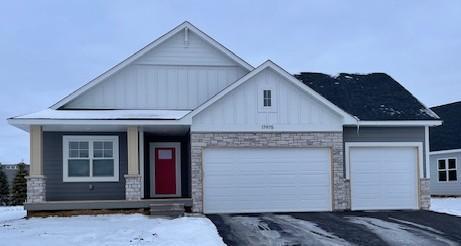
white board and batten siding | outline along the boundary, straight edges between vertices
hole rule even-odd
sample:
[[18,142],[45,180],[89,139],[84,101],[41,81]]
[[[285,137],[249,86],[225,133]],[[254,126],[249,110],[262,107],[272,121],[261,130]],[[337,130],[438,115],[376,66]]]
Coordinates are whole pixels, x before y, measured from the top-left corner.
[[126,67],[106,79],[67,104],[63,108],[94,109],[182,109],[189,110],[195,108],[216,94],[225,87],[238,79],[248,72],[248,71],[227,56],[189,30],[187,40],[183,30],[142,56]]
[[[343,118],[338,114],[328,107],[320,102],[311,95],[305,92],[270,68],[266,68],[258,74],[253,77],[198,114],[193,118],[192,131],[198,132],[217,131],[318,131],[342,131],[342,126]],[[261,98],[262,90],[267,88],[272,90],[272,95],[273,110],[261,110],[262,96]]]

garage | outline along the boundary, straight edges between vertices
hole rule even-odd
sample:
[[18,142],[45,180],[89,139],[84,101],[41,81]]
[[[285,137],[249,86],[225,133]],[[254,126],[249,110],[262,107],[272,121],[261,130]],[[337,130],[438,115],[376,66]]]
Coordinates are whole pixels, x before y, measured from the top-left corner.
[[332,210],[331,189],[331,164],[329,148],[206,148],[203,154],[204,200],[204,213],[238,213],[261,212],[285,212],[308,211],[327,211]]
[[[358,146],[350,146],[347,151],[349,152],[349,164],[351,188],[351,206],[352,210],[399,209],[418,209],[418,170],[418,147],[414,146],[374,146],[370,147]],[[367,143],[369,146],[374,144]]]

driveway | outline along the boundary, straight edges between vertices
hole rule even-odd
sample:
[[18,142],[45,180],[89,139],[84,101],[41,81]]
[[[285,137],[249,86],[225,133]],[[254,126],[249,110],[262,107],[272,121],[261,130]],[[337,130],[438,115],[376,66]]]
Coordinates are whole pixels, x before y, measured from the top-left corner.
[[421,246],[450,245],[461,245],[461,218],[455,216],[428,211],[384,211],[380,212],[339,212],[297,213],[231,214],[206,215],[216,226],[225,243],[229,245],[266,245],[270,246],[293,245],[417,245]]

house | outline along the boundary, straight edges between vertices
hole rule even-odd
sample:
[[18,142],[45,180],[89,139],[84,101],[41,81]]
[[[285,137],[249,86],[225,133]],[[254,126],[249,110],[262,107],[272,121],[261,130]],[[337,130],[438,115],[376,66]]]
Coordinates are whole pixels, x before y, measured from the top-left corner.
[[163,203],[179,203],[197,213],[224,213],[364,210],[372,209],[427,209],[430,205],[429,191],[428,138],[429,127],[442,124],[440,119],[389,76],[384,74],[357,75],[343,74],[336,77],[313,73],[303,73],[293,76],[270,60],[254,67],[188,22],[184,22],[117,65],[75,91],[46,110],[8,119],[9,123],[30,133],[31,173],[28,179],[28,198],[26,206],[29,211],[79,209],[141,208]]
[[430,152],[431,186],[431,194],[441,196],[461,196],[461,175],[459,170],[461,158],[461,101],[430,108],[435,112],[443,119],[444,124],[430,129]]
[[[15,178],[18,171],[18,164],[6,164],[0,163],[1,167],[7,178],[7,179],[10,189],[13,187],[13,183]],[[25,167],[26,172],[29,173],[29,165],[26,164]]]

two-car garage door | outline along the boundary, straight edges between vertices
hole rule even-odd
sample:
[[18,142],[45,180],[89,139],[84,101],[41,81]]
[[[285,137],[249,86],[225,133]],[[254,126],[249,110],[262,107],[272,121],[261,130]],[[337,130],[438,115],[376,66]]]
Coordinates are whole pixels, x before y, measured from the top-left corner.
[[326,148],[210,148],[204,150],[203,157],[204,185],[204,213],[271,212],[320,211],[327,211],[332,209],[331,190],[331,171],[330,150]]

